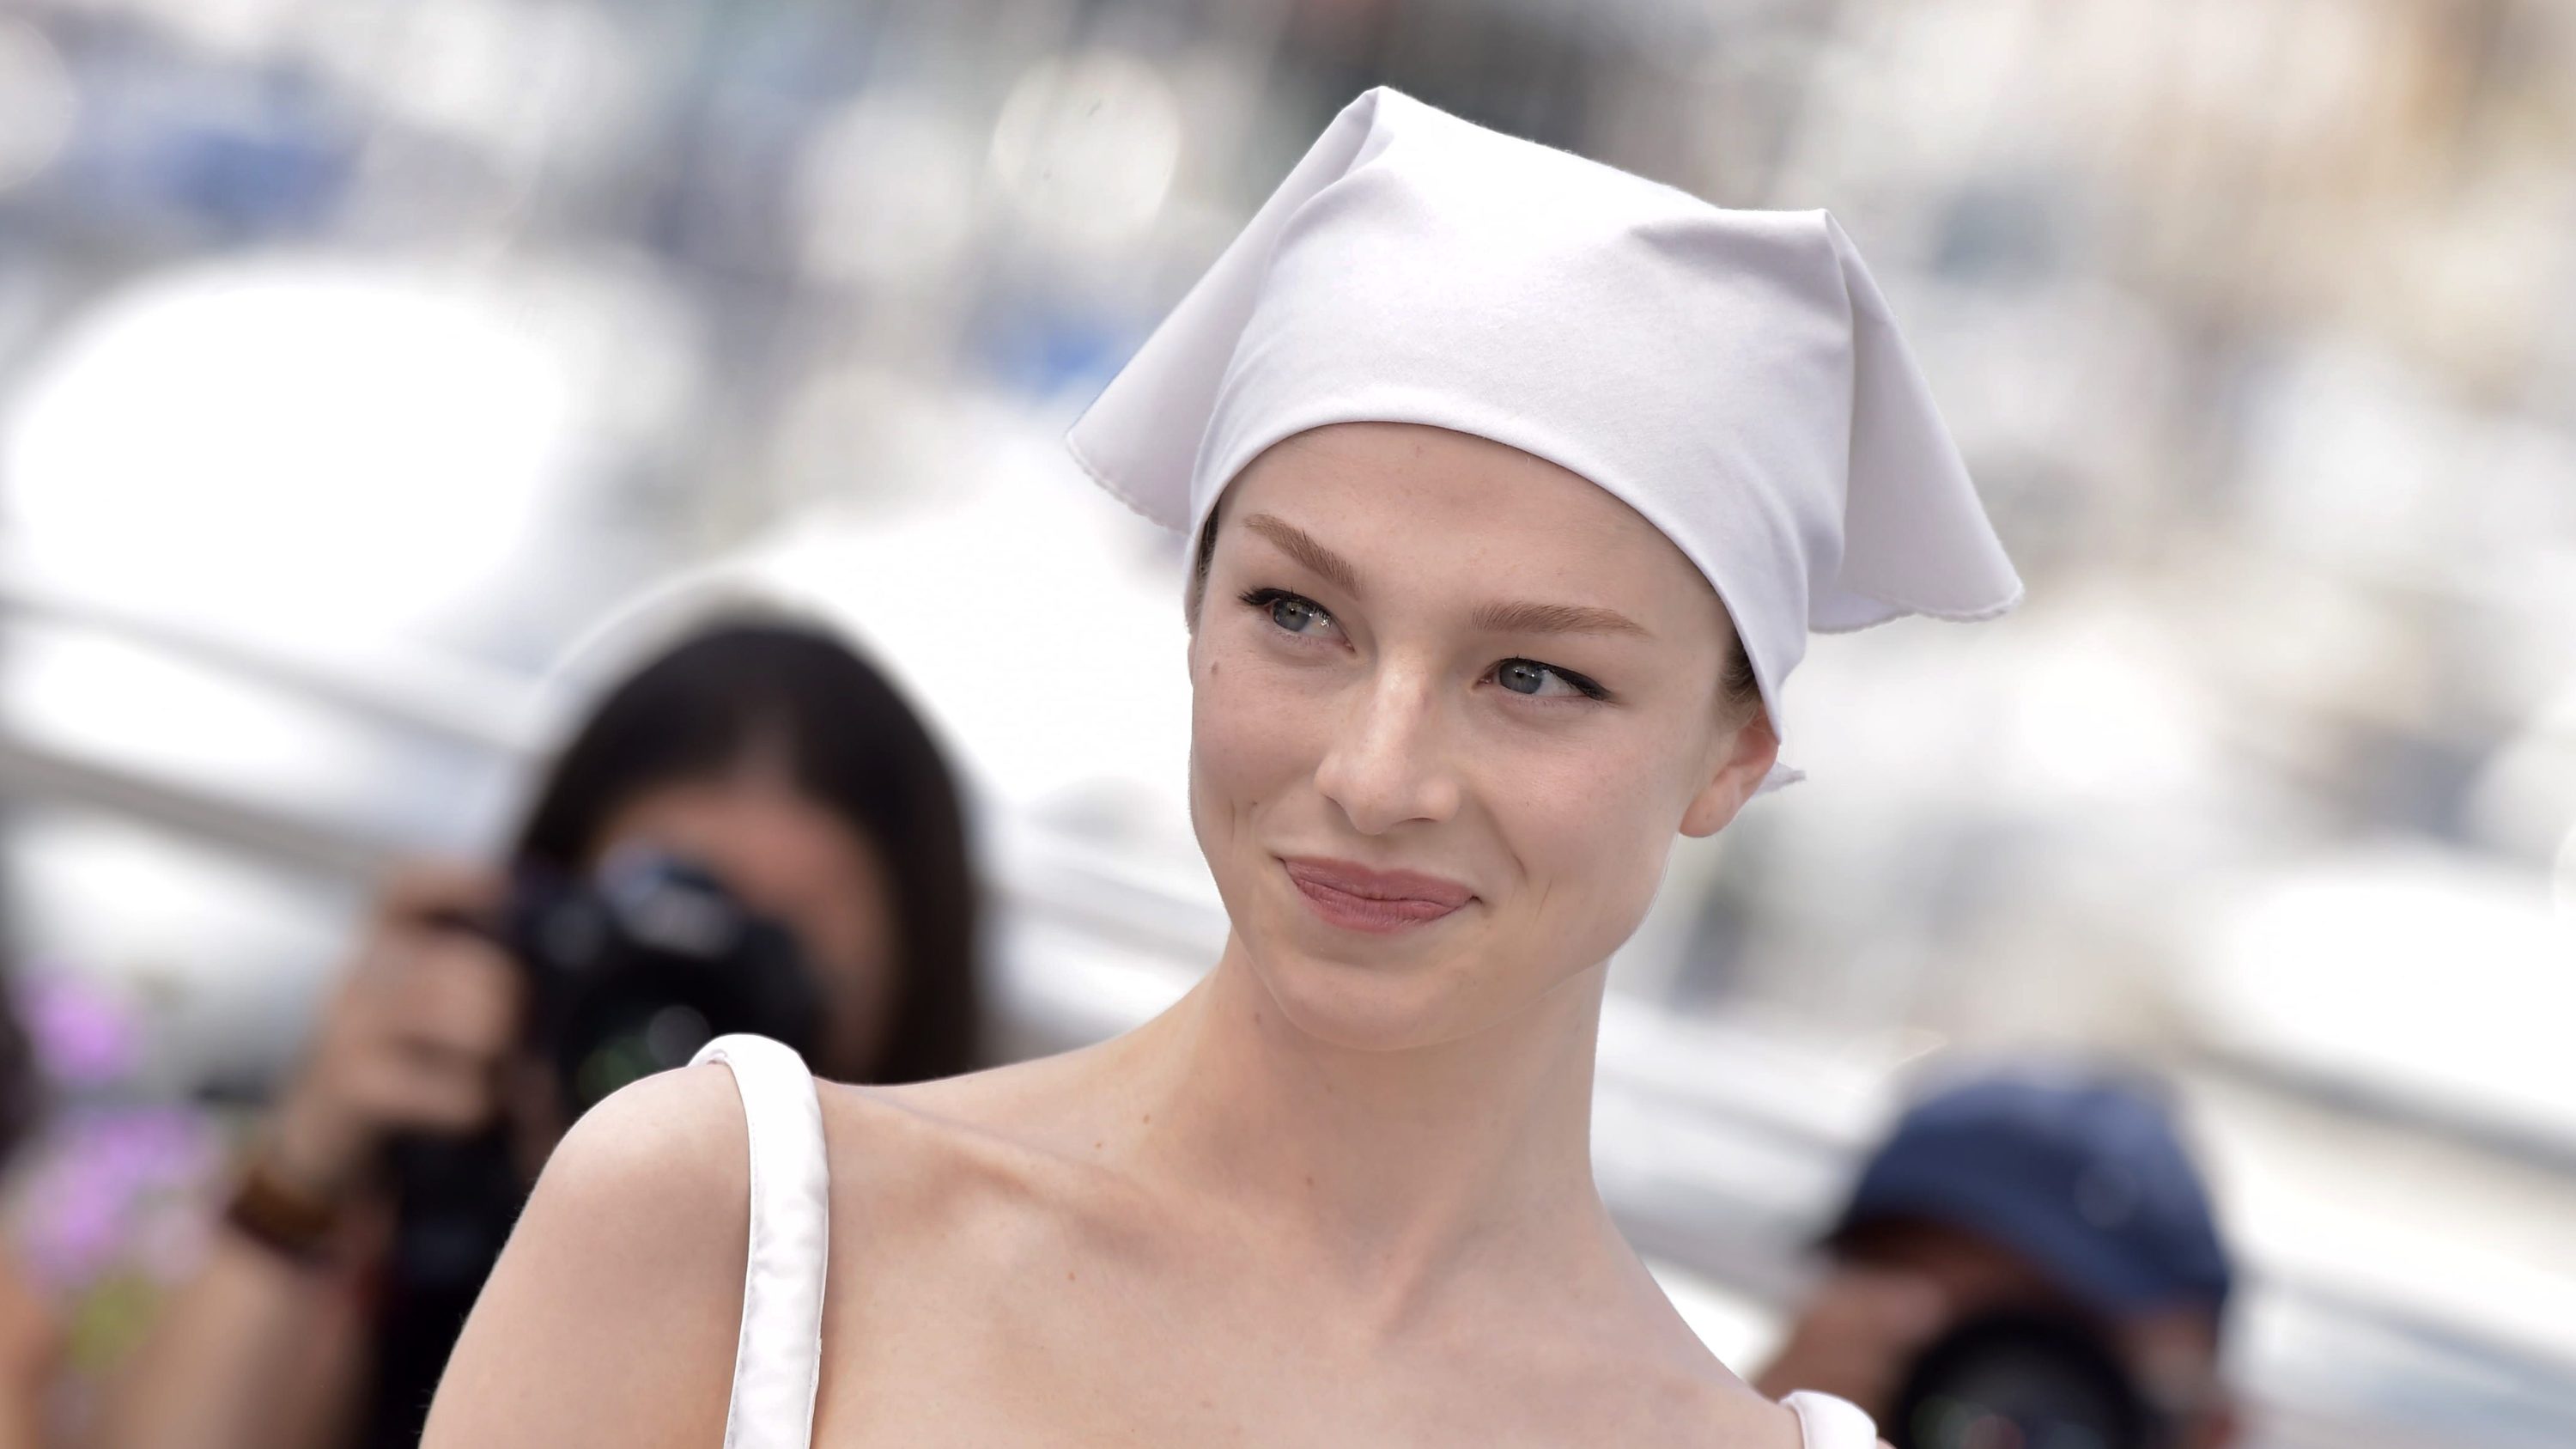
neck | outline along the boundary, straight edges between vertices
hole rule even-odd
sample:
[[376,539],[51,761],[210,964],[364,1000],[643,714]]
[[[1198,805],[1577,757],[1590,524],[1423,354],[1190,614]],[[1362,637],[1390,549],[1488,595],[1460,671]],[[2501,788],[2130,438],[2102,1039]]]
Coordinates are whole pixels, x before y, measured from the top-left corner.
[[1536,1267],[1615,1239],[1592,1178],[1589,1137],[1595,1047],[1605,967],[1579,974],[1511,1018],[1467,1037],[1423,1047],[1368,1051],[1329,1043],[1289,1022],[1236,939],[1230,938],[1218,966],[1175,1007],[1131,1036],[1135,1112],[1145,1164],[1190,1191],[1232,1205],[1291,1251],[1312,1256],[1319,1268],[1383,1284],[1421,1284],[1465,1262],[1505,1253],[1505,1261]]

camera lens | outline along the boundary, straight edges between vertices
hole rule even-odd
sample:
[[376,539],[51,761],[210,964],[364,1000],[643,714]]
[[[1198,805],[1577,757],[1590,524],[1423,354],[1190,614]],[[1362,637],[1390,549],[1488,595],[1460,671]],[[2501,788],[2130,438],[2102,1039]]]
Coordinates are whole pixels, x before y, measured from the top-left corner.
[[686,1064],[714,1034],[704,1014],[685,1003],[668,1003],[657,1008],[639,1022],[592,1037],[572,1073],[578,1100],[585,1104],[597,1102],[637,1079]]
[[554,1060],[560,1090],[574,1116],[634,1080],[683,1064],[717,1034],[747,1031],[772,1038],[808,1052],[823,1009],[819,990],[788,927],[743,905],[712,872],[692,861],[643,850],[616,854],[590,879],[569,880],[539,870],[523,874],[507,938],[534,987],[534,1044]]
[[2156,1449],[2162,1442],[2152,1415],[2108,1344],[2086,1323],[2065,1317],[2013,1313],[1982,1316],[1960,1326],[1924,1352],[1911,1372],[1891,1428],[1898,1449]]

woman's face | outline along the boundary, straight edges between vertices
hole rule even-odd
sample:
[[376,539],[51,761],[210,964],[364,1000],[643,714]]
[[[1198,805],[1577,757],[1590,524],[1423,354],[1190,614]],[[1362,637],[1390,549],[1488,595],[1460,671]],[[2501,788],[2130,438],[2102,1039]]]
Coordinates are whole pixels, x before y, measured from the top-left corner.
[[1576,474],[1500,444],[1426,426],[1350,423],[1304,433],[1268,451],[1230,485],[1193,634],[1193,821],[1245,955],[1295,1025],[1352,1047],[1392,1048],[1459,1039],[1498,1022],[1606,959],[1643,917],[1676,832],[1714,833],[1756,788],[1777,748],[1758,711],[1729,711],[1719,682],[1734,636],[1712,588],[1676,547],[1634,511]]
[[663,785],[640,792],[609,816],[595,851],[600,858],[622,847],[642,845],[699,862],[751,907],[791,929],[823,992],[826,1022],[817,1067],[835,1075],[865,1077],[882,1056],[896,1003],[901,945],[891,882],[874,844],[832,810],[807,798],[775,768],[754,764],[723,778]]

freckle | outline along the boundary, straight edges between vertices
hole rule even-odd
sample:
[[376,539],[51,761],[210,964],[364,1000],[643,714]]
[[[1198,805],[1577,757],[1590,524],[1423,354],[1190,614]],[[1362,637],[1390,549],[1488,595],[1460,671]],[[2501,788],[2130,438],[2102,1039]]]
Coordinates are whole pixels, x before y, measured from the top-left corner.
[[1150,1124],[1152,1120],[1151,1113],[1147,1113],[1142,1116],[1141,1121],[1144,1124]]
[[1308,1175],[1304,1178],[1305,1186],[1312,1187],[1314,1183],[1314,1179],[1311,1175]]
[[1094,1145],[1095,1151],[1103,1148],[1105,1144],[1105,1139],[1103,1140],[1096,1140]]
[[1074,1281],[1076,1276],[1074,1271],[1068,1270],[1066,1277],[1069,1282]]

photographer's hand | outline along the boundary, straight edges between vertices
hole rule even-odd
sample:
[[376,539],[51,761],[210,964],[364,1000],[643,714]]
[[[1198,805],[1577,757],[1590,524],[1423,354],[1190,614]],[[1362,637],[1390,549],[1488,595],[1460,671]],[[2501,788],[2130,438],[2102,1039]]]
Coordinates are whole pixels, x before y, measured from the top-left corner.
[[398,1133],[462,1134],[491,1121],[498,1107],[503,1067],[519,1038],[523,1008],[521,975],[498,947],[459,923],[497,910],[508,888],[504,875],[484,867],[414,863],[389,877],[354,959],[321,1016],[304,1061],[278,1101],[260,1164],[296,1194],[324,1203],[341,1201],[372,1169],[387,1139]]
[[196,1274],[171,1293],[145,1342],[126,1360],[87,1442],[94,1449],[319,1449],[345,1442],[370,1363],[360,1261],[381,1242],[385,1215],[375,1204],[351,1215],[389,1137],[402,1132],[464,1132],[493,1118],[501,1072],[518,1039],[522,1011],[520,974],[496,947],[458,923],[498,909],[508,886],[500,873],[469,867],[420,864],[394,873],[261,1136],[256,1157],[228,1219],[236,1230],[217,1234]]

